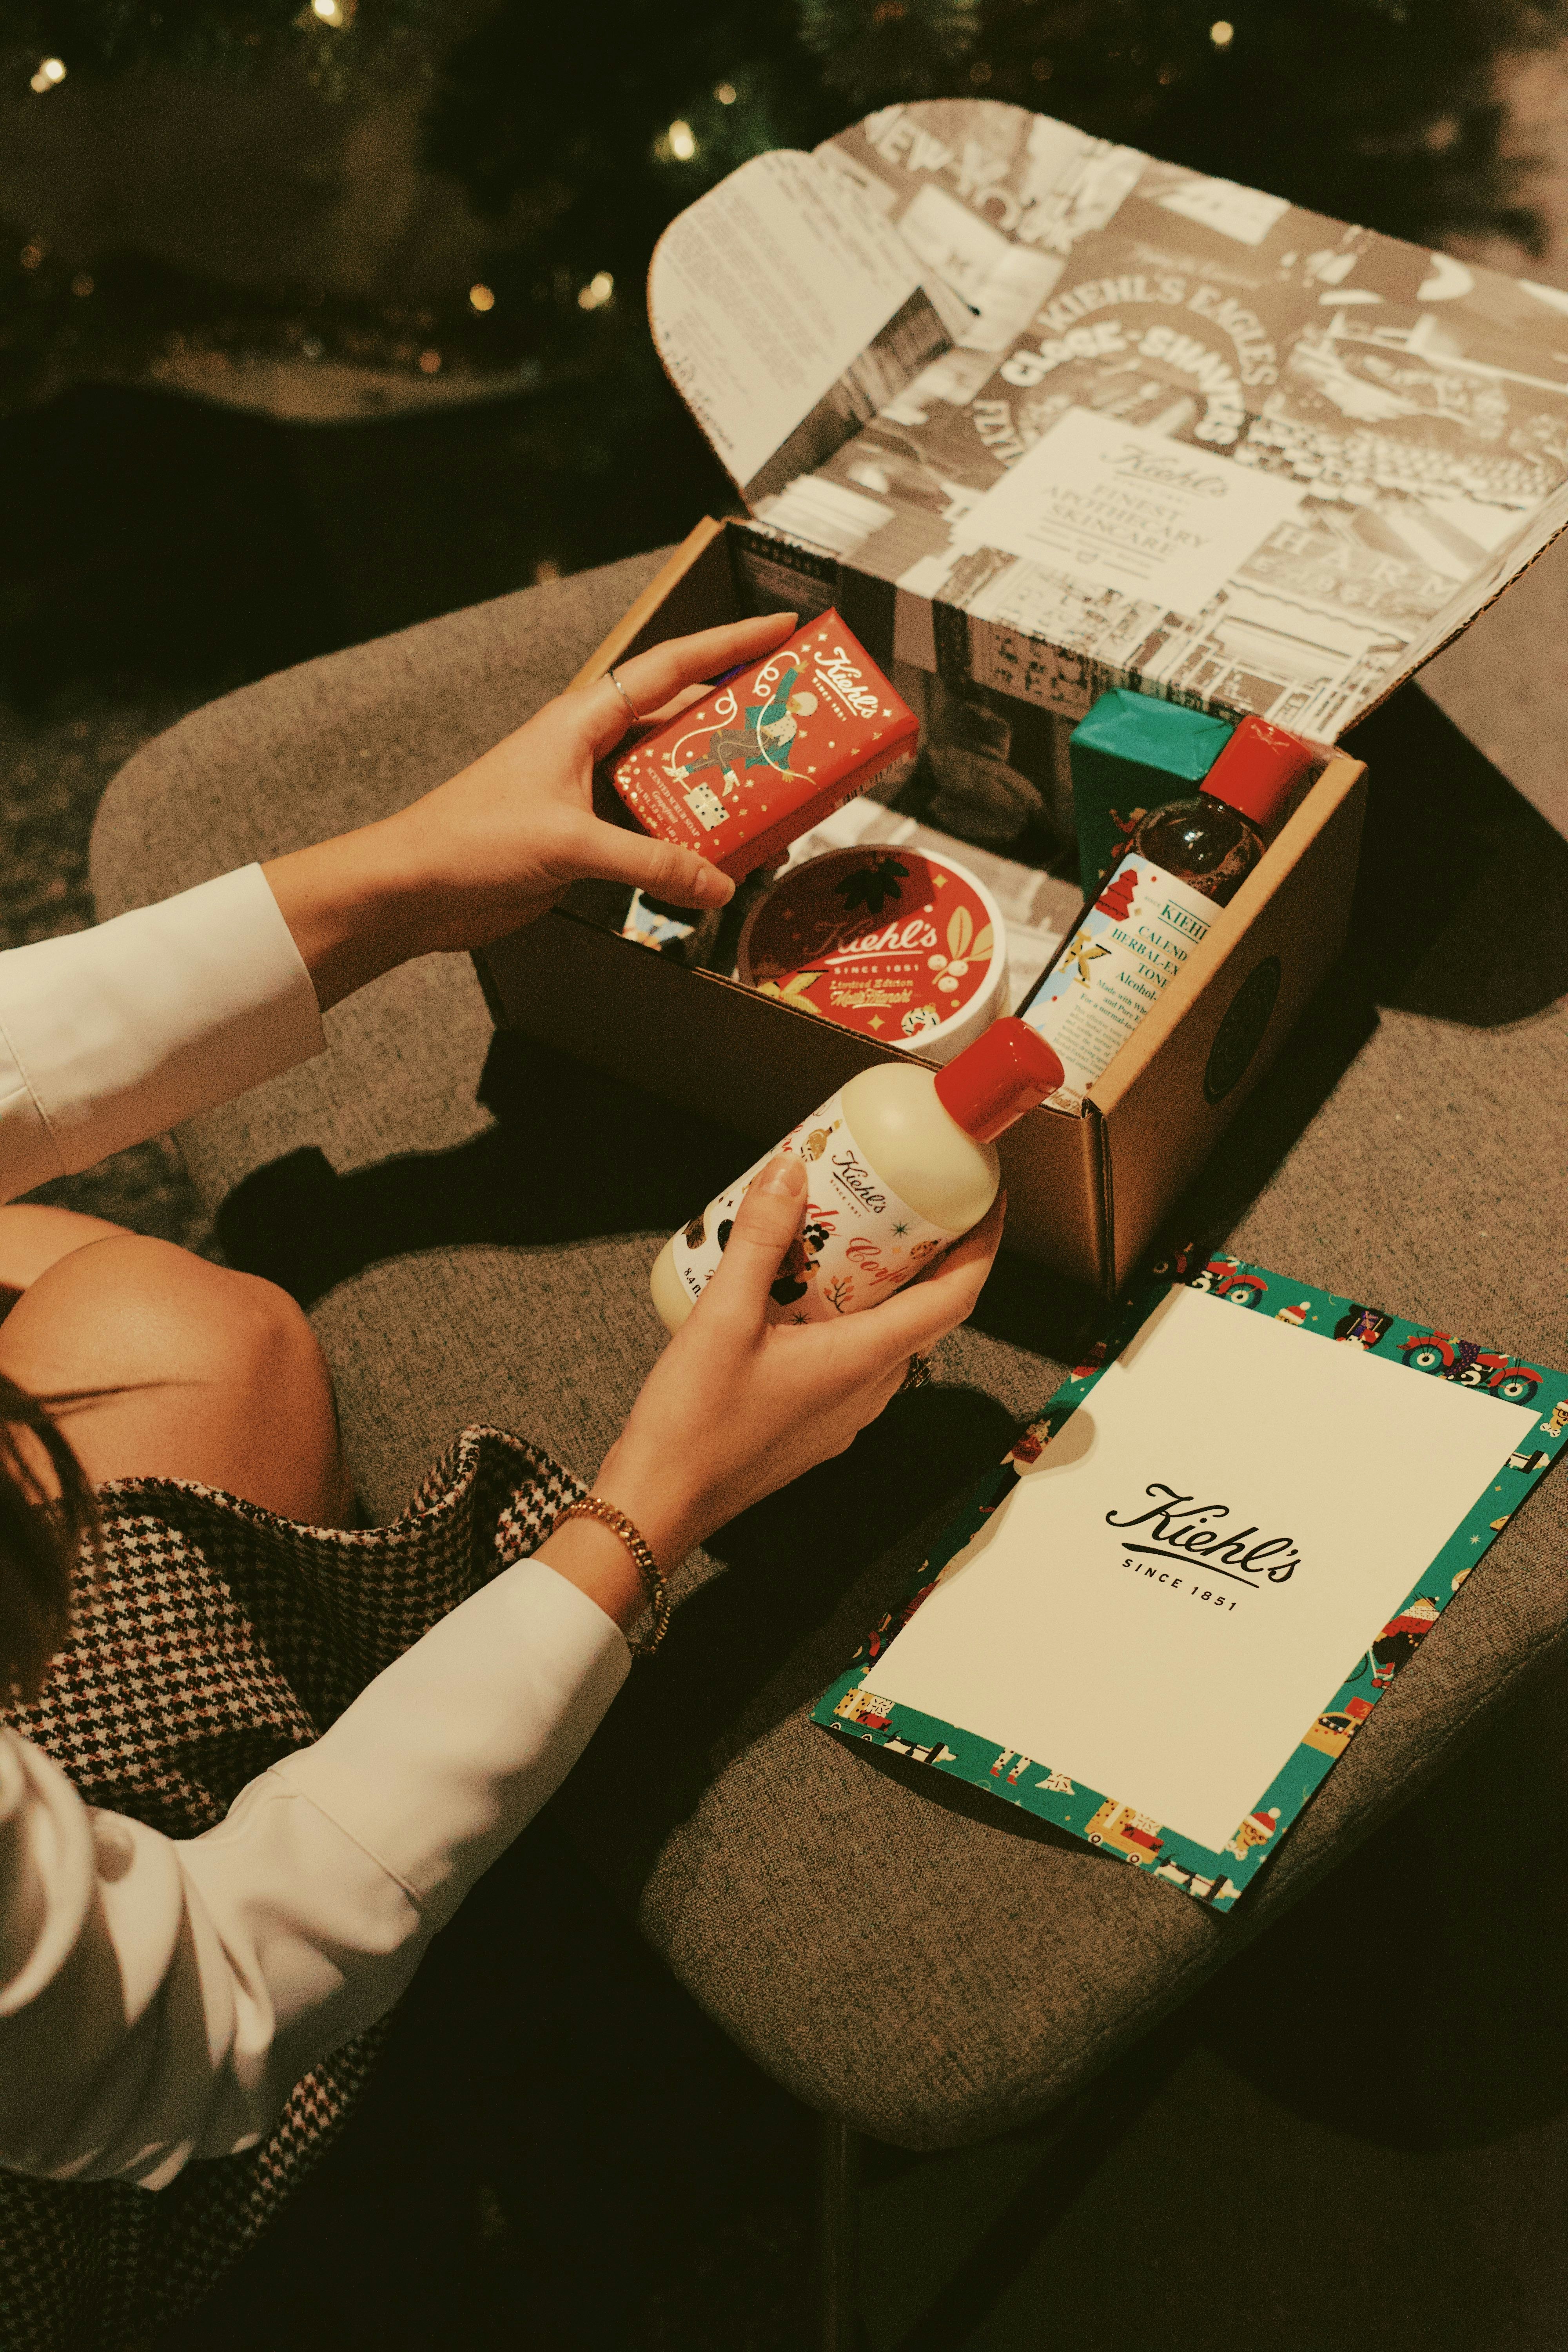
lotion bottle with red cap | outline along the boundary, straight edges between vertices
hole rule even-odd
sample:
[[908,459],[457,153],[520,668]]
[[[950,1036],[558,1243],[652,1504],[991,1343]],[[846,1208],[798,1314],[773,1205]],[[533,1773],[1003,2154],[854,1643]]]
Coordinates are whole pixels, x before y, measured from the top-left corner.
[[[988,1213],[1000,1184],[994,1139],[1062,1085],[1062,1066],[1055,1051],[1022,1022],[1004,1017],[940,1071],[913,1063],[881,1064],[861,1072],[781,1141],[776,1151],[798,1154],[807,1169],[807,1203],[801,1230],[772,1288],[771,1319],[784,1324],[820,1321],[872,1306],[900,1288]],[[652,1271],[654,1306],[671,1332],[680,1328],[720,1262],[736,1210],[752,1179],[774,1154],[761,1159],[665,1245]]]

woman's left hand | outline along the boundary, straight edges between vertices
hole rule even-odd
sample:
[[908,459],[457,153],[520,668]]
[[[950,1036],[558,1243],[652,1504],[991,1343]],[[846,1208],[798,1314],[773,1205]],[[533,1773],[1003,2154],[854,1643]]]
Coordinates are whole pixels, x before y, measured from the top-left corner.
[[479,947],[543,915],[571,882],[589,877],[627,883],[694,909],[721,906],[732,895],[733,883],[700,855],[601,820],[593,811],[593,769],[639,718],[661,720],[692,699],[701,682],[766,655],[793,632],[797,617],[782,614],[746,620],[667,642],[616,667],[626,700],[607,677],[562,695],[456,777],[398,813],[361,830],[267,863],[266,876],[314,981],[323,1010],[381,972],[416,954]]
[[[772,1322],[770,1291],[806,1209],[805,1171],[797,1157],[779,1154],[758,1173],[740,1204],[719,1267],[643,1385],[625,1428],[601,1465],[593,1492],[631,1518],[666,1572],[737,1514],[847,1447],[904,1384],[914,1359],[968,1318],[992,1265],[1003,1229],[1005,1198],[941,1260],[904,1290],[861,1313],[796,1328]],[[577,1517],[553,1530],[536,1556],[629,1630],[646,1605],[641,1579],[619,1537],[592,1519]]]

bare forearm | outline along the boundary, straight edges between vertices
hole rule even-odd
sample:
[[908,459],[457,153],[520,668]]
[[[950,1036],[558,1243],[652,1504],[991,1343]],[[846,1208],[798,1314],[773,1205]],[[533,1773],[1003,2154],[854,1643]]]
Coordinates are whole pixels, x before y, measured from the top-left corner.
[[386,826],[377,824],[267,862],[262,870],[311,978],[323,1012],[409,957],[425,951],[415,900]]
[[[667,1578],[711,1528],[713,1519],[694,1512],[685,1482],[665,1464],[639,1457],[639,1449],[624,1436],[606,1454],[593,1486],[593,1492],[626,1513],[641,1534]],[[551,1536],[536,1556],[594,1601],[626,1632],[629,1632],[648,1603],[639,1573],[620,1537],[591,1517],[570,1520]]]
[[588,877],[626,883],[694,908],[720,907],[732,896],[732,881],[698,853],[597,818],[593,804],[593,768],[625,735],[630,708],[653,718],[685,705],[703,679],[770,650],[793,628],[795,616],[784,614],[739,622],[650,649],[622,667],[620,690],[605,681],[560,696],[450,781],[372,825],[265,863],[264,875],[311,978],[322,1010],[406,959],[433,951],[478,949],[543,916],[572,881]]

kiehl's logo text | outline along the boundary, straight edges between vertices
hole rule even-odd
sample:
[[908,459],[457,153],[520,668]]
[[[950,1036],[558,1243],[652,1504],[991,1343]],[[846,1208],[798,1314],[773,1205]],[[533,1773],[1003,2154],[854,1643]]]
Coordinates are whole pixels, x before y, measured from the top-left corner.
[[1162,919],[1173,929],[1200,942],[1205,938],[1211,926],[1208,922],[1166,901],[1162,907]]
[[879,1189],[871,1173],[852,1150],[847,1149],[833,1157],[830,1163],[838,1182],[873,1213],[881,1213],[887,1208],[887,1194]]
[[1232,1517],[1229,1507],[1218,1502],[1200,1502],[1165,1484],[1154,1483],[1144,1488],[1152,1507],[1126,1517],[1107,1512],[1106,1524],[1118,1530],[1142,1528],[1146,1540],[1123,1542],[1123,1549],[1205,1569],[1245,1584],[1264,1580],[1279,1585],[1289,1580],[1300,1560],[1293,1538],[1287,1536],[1263,1538],[1256,1525],[1232,1531],[1223,1524]]
[[817,657],[816,667],[817,680],[858,718],[869,719],[879,714],[878,694],[862,683],[863,672],[850,658],[846,649],[838,645],[828,656]]
[[879,958],[892,954],[923,952],[939,947],[936,927],[921,914],[900,920],[893,920],[879,930],[856,932],[854,916],[835,927],[814,953],[818,957],[841,961],[856,958]]
[[1197,467],[1184,466],[1174,457],[1145,451],[1135,445],[1124,445],[1121,450],[1104,460],[1108,470],[1126,478],[1136,478],[1205,498],[1225,499],[1227,488],[1218,475]]

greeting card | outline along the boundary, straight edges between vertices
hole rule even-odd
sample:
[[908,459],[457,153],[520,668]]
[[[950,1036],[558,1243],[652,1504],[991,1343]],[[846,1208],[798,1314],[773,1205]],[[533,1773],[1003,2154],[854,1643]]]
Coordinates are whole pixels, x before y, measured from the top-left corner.
[[1227,1258],[1167,1270],[1131,1305],[1100,1360],[1079,1367],[946,1529],[903,1607],[880,1626],[815,1711],[818,1723],[983,1786],[1222,1908],[1235,1902],[1562,1446],[1568,1425],[1568,1378]]

